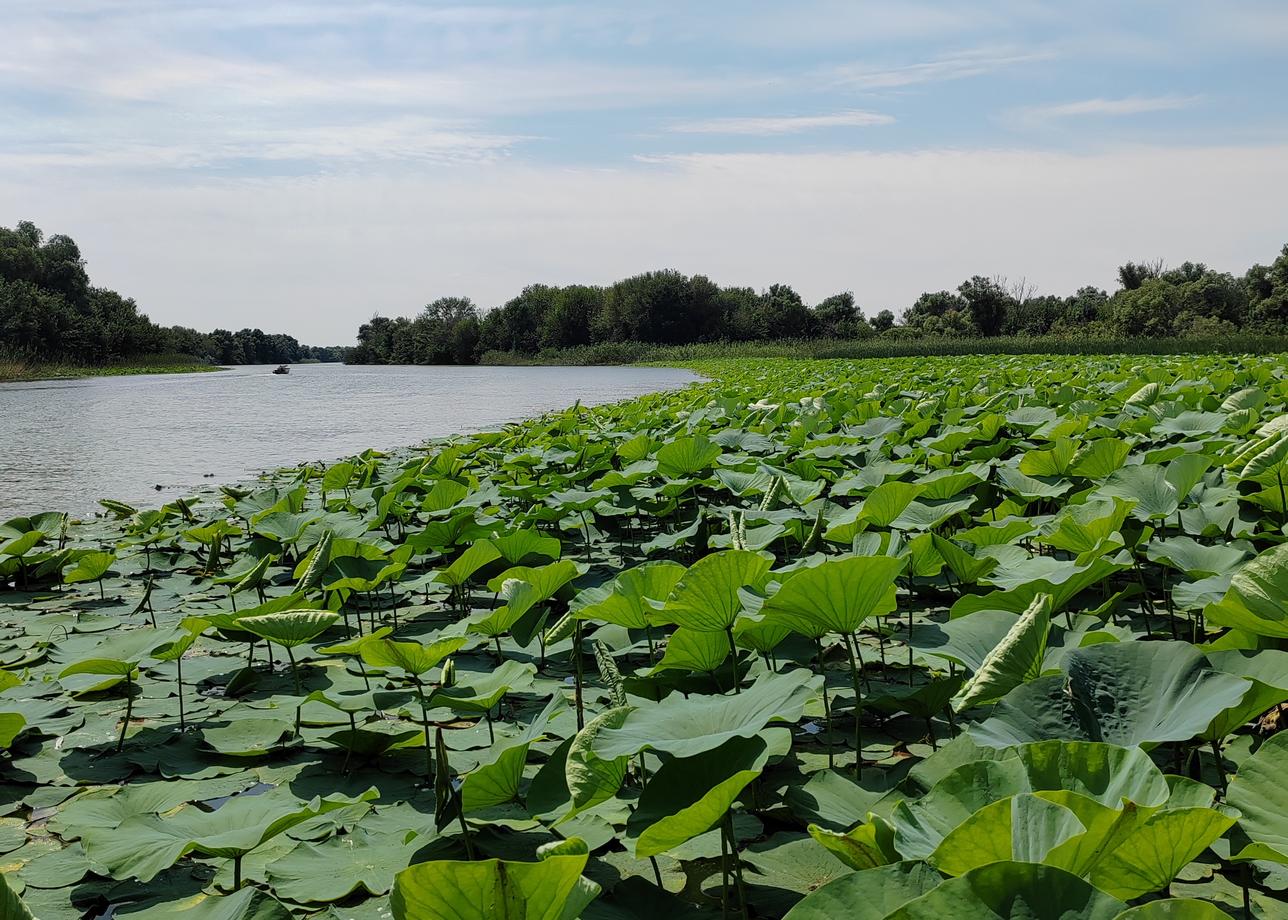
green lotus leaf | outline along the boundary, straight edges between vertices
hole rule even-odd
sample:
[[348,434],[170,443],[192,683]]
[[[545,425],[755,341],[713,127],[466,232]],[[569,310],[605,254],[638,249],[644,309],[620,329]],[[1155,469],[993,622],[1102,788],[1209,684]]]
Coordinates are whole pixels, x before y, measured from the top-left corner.
[[761,612],[767,621],[786,626],[807,636],[817,635],[821,632],[847,634],[855,633],[869,617],[888,613],[895,608],[895,580],[905,566],[904,559],[888,556],[855,556],[837,560],[830,560],[813,567],[800,569],[784,581],[779,590],[766,600]]
[[661,854],[713,828],[723,817],[742,790],[760,774],[771,755],[785,753],[791,743],[785,729],[770,729],[764,736],[736,737],[693,756],[678,756],[666,761],[649,779],[627,823],[626,836],[633,844],[634,857],[640,859]]
[[161,903],[138,911],[121,912],[118,916],[132,920],[168,920],[173,917],[179,920],[291,920],[292,915],[289,909],[278,900],[262,890],[249,887],[222,897],[204,892]]
[[760,585],[770,569],[771,560],[758,553],[740,550],[725,550],[705,556],[687,570],[669,595],[662,615],[675,625],[702,631],[723,632],[731,628],[742,606],[738,590],[744,587]]
[[582,852],[553,855],[534,863],[494,859],[474,861],[435,860],[411,866],[399,872],[395,878],[390,904],[394,920],[559,920],[576,917],[598,892],[598,886],[587,888],[579,885],[589,854]]
[[472,544],[455,560],[445,569],[437,573],[435,580],[453,587],[458,587],[466,583],[472,575],[489,563],[501,557],[501,553],[490,540],[481,540]]
[[941,871],[954,876],[962,875],[979,866],[998,861],[1043,862],[1050,851],[1087,830],[1074,812],[1054,802],[1033,794],[1019,794],[993,802],[977,811],[947,834],[927,860]]
[[10,886],[7,874],[0,873],[0,916],[8,920],[35,920],[35,918],[19,896]]
[[1187,536],[1178,536],[1151,542],[1146,548],[1146,555],[1150,560],[1164,563],[1195,579],[1234,571],[1249,553],[1236,545],[1204,545]]
[[964,875],[944,882],[926,894],[907,903],[887,915],[887,920],[941,920],[947,916],[958,920],[1112,920],[1126,905],[1074,875],[1056,867],[1033,863],[1003,861],[981,866]]
[[999,699],[1024,682],[1035,679],[1041,674],[1051,620],[1052,599],[1049,595],[1039,594],[983,661],[953,703],[955,709],[962,711],[976,705],[992,702]]
[[1187,898],[1170,898],[1151,902],[1130,908],[1118,915],[1117,920],[1229,920],[1230,915],[1207,901]]
[[1288,765],[1288,733],[1279,733],[1264,741],[1255,753],[1241,764],[1238,773],[1230,783],[1227,799],[1228,804],[1242,813],[1238,826],[1253,841],[1233,858],[1241,860],[1260,859],[1288,865],[1288,786],[1283,782]]
[[63,581],[68,584],[101,580],[108,572],[116,559],[115,554],[104,552],[92,552],[79,556],[76,560],[74,567],[64,572]]
[[663,657],[654,668],[654,672],[672,669],[706,672],[712,672],[727,659],[731,651],[727,636],[720,633],[695,630],[687,627],[677,627],[668,639]]
[[574,737],[568,750],[565,765],[565,778],[570,797],[570,809],[563,821],[607,800],[617,793],[626,775],[629,758],[625,755],[608,758],[599,757],[593,749],[600,731],[620,727],[631,711],[630,707],[619,707],[603,712],[590,721]]
[[869,813],[866,823],[862,823],[843,834],[820,827],[816,824],[808,824],[807,831],[813,839],[843,863],[853,869],[864,870],[898,861],[898,855],[894,848],[893,827],[876,815]]
[[785,915],[784,920],[833,920],[839,916],[855,920],[880,920],[910,901],[931,891],[942,882],[942,876],[923,862],[900,862],[852,873],[832,881],[809,893]]
[[1216,670],[1249,680],[1252,684],[1238,704],[1222,712],[1199,736],[1205,741],[1220,740],[1279,704],[1288,701],[1288,652],[1271,649],[1252,651],[1231,649],[1207,653],[1208,660]]
[[362,891],[370,895],[384,895],[392,888],[396,874],[410,864],[416,851],[428,842],[423,836],[404,840],[404,835],[367,833],[360,826],[347,835],[334,837],[319,844],[304,844],[268,865],[268,883],[277,895],[302,904],[336,902]]
[[204,743],[221,755],[237,757],[257,757],[267,755],[277,748],[284,737],[294,733],[294,723],[280,719],[239,716],[222,726],[206,725],[201,732]]
[[1203,731],[1218,714],[1241,701],[1252,682],[1214,671],[1195,647],[1183,642],[1124,642],[1095,645],[1070,651],[1062,663],[1065,674],[1039,678],[1015,688],[999,702],[988,720],[971,726],[970,731],[977,741],[999,747],[1055,738],[1079,738],[1129,746],[1188,740]]
[[26,719],[22,714],[14,712],[0,712],[0,748],[9,748],[15,739],[26,726]]
[[374,636],[358,643],[357,648],[364,662],[375,667],[396,667],[418,677],[438,666],[443,660],[463,647],[468,640],[463,637],[451,637],[439,639],[427,645],[416,642],[403,642]]
[[1103,480],[1122,466],[1131,449],[1130,443],[1117,438],[1100,438],[1080,447],[1069,469],[1069,474],[1098,481]]
[[543,559],[554,561],[560,557],[561,545],[557,538],[540,534],[536,529],[518,529],[501,536],[491,538],[491,543],[500,553],[501,557],[512,566],[531,565]]
[[1193,807],[1165,810],[1153,815],[1091,869],[1090,879],[1098,888],[1122,899],[1131,899],[1166,888],[1181,870],[1233,825],[1235,817],[1211,808]]
[[1260,554],[1237,571],[1223,600],[1206,608],[1205,617],[1213,623],[1232,627],[1268,637],[1288,638],[1288,543],[1282,543]]
[[450,687],[436,689],[430,697],[435,705],[445,705],[460,711],[472,713],[483,713],[491,709],[509,692],[522,689],[531,685],[537,667],[530,663],[507,660],[495,670],[483,673],[473,672],[458,672],[457,683]]
[[657,451],[656,456],[659,472],[672,479],[680,479],[692,476],[710,467],[721,454],[720,446],[703,437],[683,437],[665,444]]
[[238,627],[283,647],[292,648],[313,640],[339,619],[339,614],[318,610],[294,610],[239,618]]
[[735,737],[751,738],[772,722],[793,722],[800,718],[807,702],[817,694],[821,682],[806,669],[795,669],[779,674],[764,675],[739,694],[712,696],[691,695],[686,698],[673,694],[657,704],[631,710],[619,726],[602,728],[593,744],[593,751],[600,758],[628,757],[649,749],[681,757],[689,757],[712,749]]
[[151,815],[129,817],[116,828],[89,828],[81,837],[89,859],[109,869],[114,878],[136,878],[145,883],[189,853],[196,852],[207,856],[238,860],[277,835],[321,814],[377,798],[378,792],[372,789],[355,799],[337,795],[302,802],[282,789],[259,795],[242,795],[233,797],[212,813],[189,807],[163,818]]
[[675,562],[662,561],[636,566],[621,573],[611,582],[598,588],[584,590],[577,595],[569,608],[575,617],[609,623],[632,629],[646,629],[649,624],[649,616],[657,614],[657,609],[650,601],[665,601],[685,572],[685,567]]

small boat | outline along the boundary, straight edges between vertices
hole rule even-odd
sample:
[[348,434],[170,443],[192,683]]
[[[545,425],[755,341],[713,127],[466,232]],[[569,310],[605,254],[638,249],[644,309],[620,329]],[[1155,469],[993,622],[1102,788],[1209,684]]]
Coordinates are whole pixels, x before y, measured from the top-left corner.
[[273,374],[278,375],[284,375],[290,373],[289,368],[285,365],[280,365],[272,371]]

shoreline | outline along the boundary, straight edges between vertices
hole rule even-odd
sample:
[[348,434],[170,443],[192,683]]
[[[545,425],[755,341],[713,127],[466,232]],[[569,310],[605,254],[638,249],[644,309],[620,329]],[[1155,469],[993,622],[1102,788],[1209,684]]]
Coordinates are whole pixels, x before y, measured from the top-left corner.
[[88,379],[98,377],[158,375],[214,372],[224,370],[222,366],[194,362],[189,364],[172,362],[152,364],[147,363],[110,365],[40,364],[28,365],[22,362],[0,361],[0,383],[19,383],[58,380]]

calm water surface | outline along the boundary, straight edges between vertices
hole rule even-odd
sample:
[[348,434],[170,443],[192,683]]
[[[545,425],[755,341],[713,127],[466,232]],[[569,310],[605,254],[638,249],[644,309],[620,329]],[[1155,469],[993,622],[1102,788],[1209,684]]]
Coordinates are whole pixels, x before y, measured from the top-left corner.
[[124,377],[0,384],[0,519],[50,509],[82,514],[96,510],[99,497],[155,506],[198,487],[239,481],[266,469],[352,455],[369,447],[388,448],[418,443],[428,438],[487,428],[574,404],[598,404],[683,385],[697,378],[684,370],[629,367],[393,367],[297,365],[285,376],[273,376],[267,366],[242,366],[215,373]]

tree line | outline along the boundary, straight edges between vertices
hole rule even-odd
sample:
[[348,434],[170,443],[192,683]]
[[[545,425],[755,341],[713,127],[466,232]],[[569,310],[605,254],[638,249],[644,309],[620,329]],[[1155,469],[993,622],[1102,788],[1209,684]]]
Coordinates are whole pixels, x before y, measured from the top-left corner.
[[305,360],[343,361],[347,348],[305,346],[289,335],[265,333],[258,329],[200,331],[182,326],[162,327],[140,312],[134,300],[91,284],[78,246],[68,235],[45,236],[32,222],[23,221],[12,229],[0,227],[0,351],[39,360],[95,365],[162,355],[184,355],[218,364],[283,363]]
[[703,275],[688,276],[672,270],[648,272],[606,286],[533,284],[503,305],[484,313],[467,297],[444,297],[427,304],[416,318],[377,316],[361,326],[349,362],[376,364],[469,364],[492,352],[531,357],[545,351],[615,343],[680,344],[818,339],[1034,337],[1087,338],[1216,338],[1238,334],[1288,335],[1288,244],[1270,265],[1254,265],[1241,278],[1191,261],[1170,269],[1159,262],[1128,262],[1118,269],[1118,287],[1113,293],[1088,285],[1067,296],[1039,295],[1024,282],[974,276],[953,290],[923,293],[897,320],[892,309],[881,309],[866,318],[851,292],[838,293],[811,306],[788,284],[776,284],[761,292],[748,287],[722,287]]

